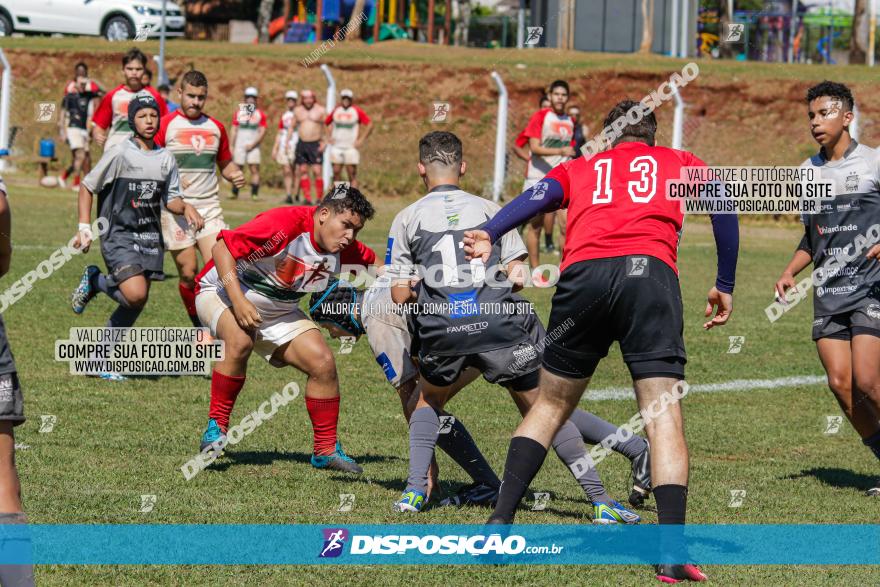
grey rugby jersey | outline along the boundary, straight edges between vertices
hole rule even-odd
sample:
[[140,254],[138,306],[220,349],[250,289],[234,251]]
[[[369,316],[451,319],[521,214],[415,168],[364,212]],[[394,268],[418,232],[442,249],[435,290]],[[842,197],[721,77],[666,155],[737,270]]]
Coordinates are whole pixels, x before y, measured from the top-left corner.
[[139,148],[133,139],[129,138],[105,152],[99,162],[82,181],[89,191],[98,195],[98,215],[109,220],[109,232],[101,238],[101,250],[108,264],[118,265],[131,263],[140,265],[146,270],[161,272],[163,263],[163,250],[160,215],[161,207],[170,199],[182,196],[179,181],[178,169],[174,156],[164,148],[145,151]]
[[877,290],[880,285],[880,261],[866,259],[867,246],[852,260],[846,263],[842,260],[839,267],[823,271],[823,264],[837,254],[851,256],[855,249],[854,242],[857,236],[867,237],[868,229],[875,224],[880,224],[880,151],[854,142],[839,161],[828,161],[822,151],[805,161],[801,167],[819,167],[822,180],[832,179],[835,184],[833,200],[822,200],[821,213],[803,215],[805,230],[815,269],[819,269],[818,279],[826,281],[814,288],[814,316],[819,317],[847,312],[862,306],[866,297],[880,298]]
[[[439,186],[427,195],[398,213],[390,230],[385,262],[387,275],[393,281],[415,278],[421,279],[418,296],[418,312],[413,320],[421,342],[422,352],[441,355],[458,355],[482,352],[516,344],[527,335],[523,320],[511,319],[510,314],[494,311],[501,305],[514,302],[510,282],[498,286],[505,278],[497,274],[497,270],[512,261],[526,255],[526,249],[517,231],[510,231],[493,247],[489,262],[480,266],[466,260],[462,241],[464,232],[484,225],[500,208],[497,204],[466,192],[454,186]],[[494,286],[486,284],[479,276],[484,269]]]

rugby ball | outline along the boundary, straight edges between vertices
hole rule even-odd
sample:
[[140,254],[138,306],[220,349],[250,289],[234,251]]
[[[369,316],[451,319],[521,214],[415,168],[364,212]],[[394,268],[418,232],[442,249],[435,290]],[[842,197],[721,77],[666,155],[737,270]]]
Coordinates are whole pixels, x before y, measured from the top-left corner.
[[47,188],[53,188],[58,186],[58,177],[46,175],[40,179],[40,186]]

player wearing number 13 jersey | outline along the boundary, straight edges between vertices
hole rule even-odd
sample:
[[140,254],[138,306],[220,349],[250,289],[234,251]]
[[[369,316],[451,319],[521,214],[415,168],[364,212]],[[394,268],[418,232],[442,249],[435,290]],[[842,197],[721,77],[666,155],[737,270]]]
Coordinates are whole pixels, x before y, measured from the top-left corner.
[[[651,449],[651,473],[660,525],[675,525],[666,529],[662,564],[657,565],[657,578],[663,581],[705,580],[705,576],[696,566],[688,564],[682,545],[688,487],[688,456],[679,401],[686,389],[681,383],[684,378],[683,310],[676,265],[677,251],[683,218],[679,203],[666,198],[666,181],[681,177],[682,167],[704,165],[691,153],[655,146],[656,120],[652,112],[633,124],[628,113],[640,103],[627,100],[616,105],[602,125],[610,129],[619,117],[628,119],[612,148],[589,159],[582,157],[556,167],[541,181],[510,203],[482,228],[465,234],[465,250],[474,258],[488,257],[493,242],[533,214],[566,206],[569,211],[560,280],[553,298],[548,332],[559,334],[544,350],[538,400],[512,437],[499,499],[490,523],[512,523],[516,506],[540,468],[552,437],[579,401],[600,359],[606,356],[611,343],[617,340],[632,377],[639,407],[653,414],[646,427]],[[708,295],[707,318],[718,305],[718,314],[703,325],[706,329],[727,323],[731,310],[738,244],[738,225],[735,215],[713,217],[712,222],[718,253],[718,275]]]

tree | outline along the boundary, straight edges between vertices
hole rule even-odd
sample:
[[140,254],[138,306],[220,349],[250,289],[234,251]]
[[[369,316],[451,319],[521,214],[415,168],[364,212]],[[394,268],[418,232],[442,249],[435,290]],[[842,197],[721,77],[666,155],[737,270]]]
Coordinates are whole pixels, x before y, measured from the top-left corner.
[[867,13],[867,0],[855,0],[855,4],[851,36],[849,62],[852,64],[865,64],[867,56],[868,47],[869,25],[869,21]]
[[349,32],[345,40],[354,39],[361,39],[361,24],[364,22],[363,13],[365,5],[365,0],[356,0],[352,12],[351,18],[349,22]]
[[455,23],[455,30],[453,36],[453,44],[460,46],[466,46],[468,42],[468,30],[471,17],[471,4],[470,0],[453,0],[452,7],[452,16]]
[[257,25],[260,43],[269,43],[269,24],[271,20],[272,11],[274,6],[274,0],[260,0]]
[[641,7],[643,26],[643,31],[641,44],[639,50],[640,53],[650,53],[653,42],[654,18],[654,0],[642,0]]

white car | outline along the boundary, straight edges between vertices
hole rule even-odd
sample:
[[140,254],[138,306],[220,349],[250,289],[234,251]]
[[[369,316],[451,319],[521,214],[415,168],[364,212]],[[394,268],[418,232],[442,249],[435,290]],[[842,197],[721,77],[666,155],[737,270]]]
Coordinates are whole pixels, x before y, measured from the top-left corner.
[[[111,41],[120,41],[158,36],[161,28],[162,0],[0,0],[0,36],[8,36],[14,32],[31,33],[55,33],[102,36]],[[166,36],[179,37],[184,35],[185,18],[179,6],[174,2],[166,1]]]

